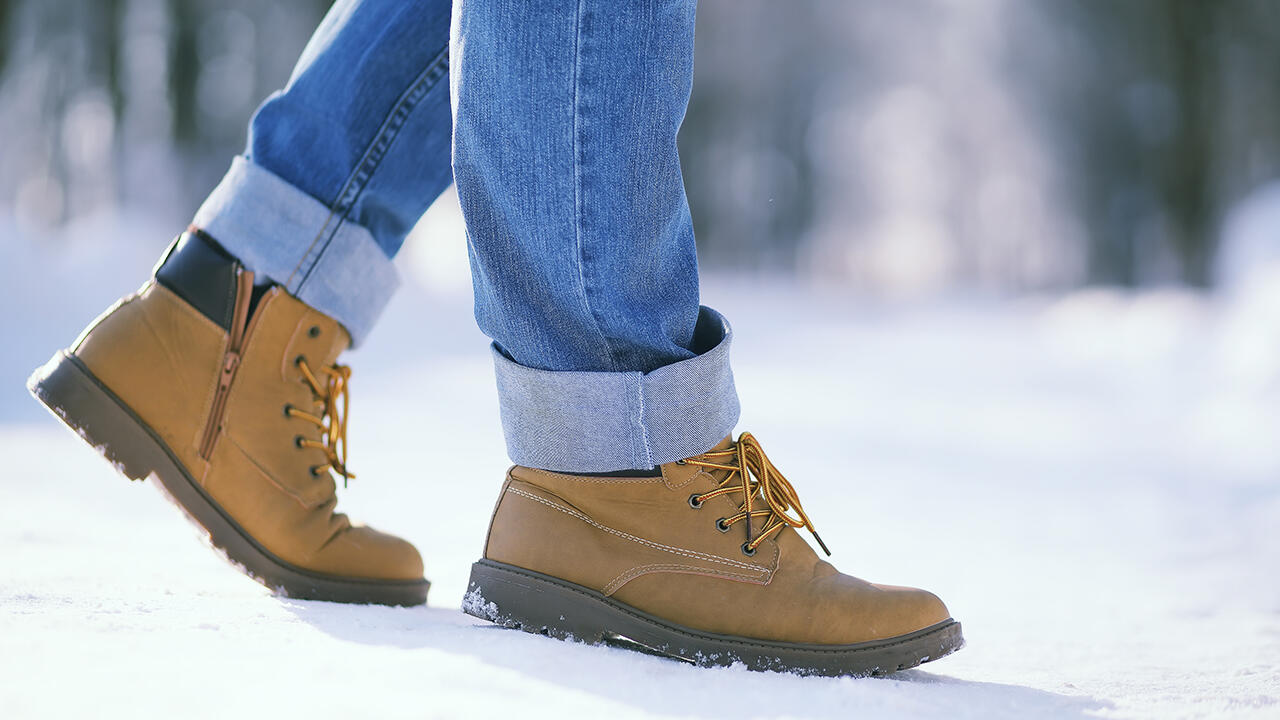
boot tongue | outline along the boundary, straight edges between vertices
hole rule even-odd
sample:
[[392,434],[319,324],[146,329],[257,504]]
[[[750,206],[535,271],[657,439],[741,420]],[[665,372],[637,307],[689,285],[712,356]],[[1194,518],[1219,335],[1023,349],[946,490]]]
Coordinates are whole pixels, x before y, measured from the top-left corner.
[[[685,464],[683,460],[665,464],[661,467],[663,473],[670,483],[677,487],[682,487],[697,475],[703,473],[714,479],[714,483],[719,483],[724,477],[727,471],[703,468],[692,464]],[[732,437],[728,436],[706,452],[729,449],[732,445]]]
[[331,321],[331,327],[325,329],[332,339],[326,351],[324,361],[325,365],[330,366],[336,364],[338,357],[350,347],[350,338],[346,330],[340,324],[335,321]]
[[730,448],[733,444],[732,434],[727,436],[710,450],[724,450]]

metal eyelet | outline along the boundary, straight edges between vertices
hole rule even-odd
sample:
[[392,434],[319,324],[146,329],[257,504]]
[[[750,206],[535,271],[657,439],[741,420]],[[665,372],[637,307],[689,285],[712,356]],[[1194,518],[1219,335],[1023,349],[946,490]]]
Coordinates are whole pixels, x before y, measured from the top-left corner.
[[313,338],[319,337],[321,333],[321,330],[319,326],[311,326],[308,332],[309,336]]
[[321,476],[321,472],[316,471],[323,466],[313,466],[309,469],[312,476],[317,477]]
[[698,493],[693,493],[695,494],[690,495],[688,502],[691,507],[695,509],[700,509],[703,505],[703,501]]
[[741,546],[741,550],[743,554],[749,557],[753,556],[757,553],[756,549],[751,548],[749,543],[745,543]]
[[304,443],[306,437],[299,435],[295,437],[295,446],[300,449],[304,449],[305,447]]
[[730,531],[730,526],[726,523],[726,519],[722,517],[717,520],[715,524],[716,528],[722,533]]
[[682,466],[687,464],[686,460],[682,459],[674,461],[676,465],[678,465]]
[[284,417],[291,419],[292,417],[292,412],[295,408],[290,404],[285,404],[283,410]]
[[294,362],[296,366],[300,366],[306,362],[306,356],[301,354],[296,357]]

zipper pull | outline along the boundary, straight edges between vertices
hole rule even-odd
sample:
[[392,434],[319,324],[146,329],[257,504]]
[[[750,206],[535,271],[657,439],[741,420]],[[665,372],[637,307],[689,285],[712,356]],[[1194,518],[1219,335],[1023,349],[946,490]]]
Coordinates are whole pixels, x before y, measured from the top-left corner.
[[247,328],[249,311],[253,290],[254,274],[250,271],[241,269],[236,278],[237,290],[234,301],[232,322],[229,332],[228,353],[237,353],[241,350]]
[[227,388],[230,384],[240,360],[239,354],[233,351],[226,353],[223,364],[219,380],[219,390]]

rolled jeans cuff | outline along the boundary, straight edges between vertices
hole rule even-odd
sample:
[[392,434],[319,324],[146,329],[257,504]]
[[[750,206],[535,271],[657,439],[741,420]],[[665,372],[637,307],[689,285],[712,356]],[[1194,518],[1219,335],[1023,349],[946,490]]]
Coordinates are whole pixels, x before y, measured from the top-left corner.
[[739,404],[730,366],[731,329],[722,315],[710,308],[702,306],[696,336],[710,335],[713,347],[697,356],[647,372],[595,372],[539,370],[523,366],[507,358],[495,345],[493,349],[501,416],[509,455],[515,464],[556,471],[588,473],[650,468],[706,452],[731,433],[739,418]]
[[268,277],[303,302],[337,320],[347,329],[354,347],[363,341],[399,285],[398,272],[367,229],[350,221],[298,188],[244,157],[236,157],[226,175],[195,214],[194,222],[257,275]]

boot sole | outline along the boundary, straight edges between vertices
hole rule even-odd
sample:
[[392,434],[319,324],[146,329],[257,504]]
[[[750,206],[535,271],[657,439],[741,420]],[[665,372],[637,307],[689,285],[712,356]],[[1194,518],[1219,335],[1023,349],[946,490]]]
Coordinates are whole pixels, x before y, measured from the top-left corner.
[[749,670],[786,672],[822,676],[856,676],[883,675],[910,668],[952,653],[964,645],[960,622],[950,619],[915,632],[882,640],[846,645],[827,645],[770,641],[704,632],[677,625],[608,598],[599,592],[540,573],[489,560],[473,563],[468,592],[464,598],[462,612],[509,628],[592,644],[615,644],[705,667],[744,664]]
[[425,580],[378,580],[327,575],[292,565],[265,549],[203,490],[157,433],[138,417],[129,406],[93,375],[81,361],[67,351],[61,351],[33,373],[27,384],[28,390],[60,420],[103,455],[123,475],[133,481],[155,476],[167,496],[207,535],[211,544],[251,577],[284,597],[335,602],[408,606],[425,604],[430,583]]

